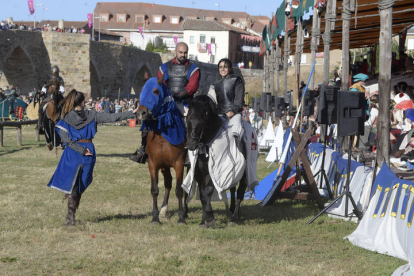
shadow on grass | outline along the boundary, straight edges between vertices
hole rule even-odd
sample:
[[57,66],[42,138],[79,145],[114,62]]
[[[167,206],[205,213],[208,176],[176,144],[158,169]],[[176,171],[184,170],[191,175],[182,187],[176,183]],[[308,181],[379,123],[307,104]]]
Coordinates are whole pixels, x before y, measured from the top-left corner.
[[[278,200],[271,205],[264,207],[260,206],[261,201],[253,201],[258,203],[253,205],[250,200],[248,205],[242,203],[240,214],[239,225],[248,224],[252,222],[260,224],[270,224],[282,221],[294,221],[312,217],[319,213],[320,210],[318,208],[316,202],[312,201],[304,202],[306,201]],[[214,214],[218,216],[225,216],[227,222],[230,222],[231,216],[231,212],[216,204],[213,205]],[[202,206],[194,206],[189,208],[189,215],[196,213],[202,213]],[[201,221],[201,214],[200,219]]]
[[281,201],[276,201],[272,204],[268,206],[264,207],[260,206],[259,201],[257,205],[243,205],[241,211],[241,217],[240,224],[246,223],[249,221],[255,221],[259,223],[264,223],[264,224],[280,222],[281,221],[293,221],[314,216],[319,212],[316,202],[311,201],[307,202],[303,201],[298,201],[285,200]]
[[3,156],[8,154],[12,154],[23,150],[28,150],[32,148],[30,147],[21,147],[21,148],[10,150],[12,151],[8,151],[0,152],[0,156]]
[[[118,157],[125,158],[129,160],[129,158],[132,154],[132,153],[116,154],[107,154],[97,153],[97,156],[98,158],[103,157]],[[132,162],[134,161],[129,161]]]
[[135,215],[131,214],[124,214],[110,215],[102,217],[99,217],[92,220],[88,220],[91,222],[95,222],[98,223],[107,221],[116,220],[121,220],[125,219],[132,220],[136,220],[147,219],[150,215],[151,217],[151,213],[146,213],[148,214],[139,214]]

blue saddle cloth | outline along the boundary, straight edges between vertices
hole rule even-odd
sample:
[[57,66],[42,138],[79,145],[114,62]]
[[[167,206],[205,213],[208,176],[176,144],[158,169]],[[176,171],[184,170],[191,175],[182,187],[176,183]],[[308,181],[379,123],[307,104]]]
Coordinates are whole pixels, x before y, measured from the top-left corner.
[[[185,128],[184,121],[180,112],[177,108],[173,97],[164,83],[158,84],[157,78],[151,78],[145,84],[140,95],[140,104],[150,109],[155,120],[149,121],[144,121],[140,130],[147,129],[160,133],[167,141],[173,145],[178,145],[184,142],[185,138]],[[159,95],[153,93],[154,89],[158,89]]]

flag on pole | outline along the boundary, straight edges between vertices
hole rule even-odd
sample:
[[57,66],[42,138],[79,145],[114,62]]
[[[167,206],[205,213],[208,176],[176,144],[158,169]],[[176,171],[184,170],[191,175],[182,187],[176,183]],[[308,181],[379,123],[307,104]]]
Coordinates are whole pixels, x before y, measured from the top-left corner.
[[144,37],[143,32],[143,28],[141,27],[138,28],[140,33],[142,37],[143,39]]
[[178,37],[176,36],[174,36],[174,42],[176,46],[178,42]]
[[87,15],[88,23],[89,28],[91,28],[93,24],[93,14],[92,13],[88,13]]
[[34,11],[34,7],[33,0],[28,0],[28,4],[30,15],[33,15]]
[[211,44],[207,44],[207,52],[209,56],[210,54],[211,56],[212,52]]

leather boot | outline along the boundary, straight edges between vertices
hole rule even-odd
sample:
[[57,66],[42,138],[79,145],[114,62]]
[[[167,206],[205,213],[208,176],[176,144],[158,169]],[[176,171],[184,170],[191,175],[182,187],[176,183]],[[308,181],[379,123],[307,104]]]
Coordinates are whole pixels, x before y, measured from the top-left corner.
[[74,226],[76,222],[75,221],[75,216],[77,207],[78,209],[80,198],[80,196],[76,196],[72,194],[73,195],[65,195],[65,199],[69,200],[68,201],[68,213],[65,220],[64,225],[69,226]]
[[148,133],[149,131],[145,129],[142,131],[142,135],[141,148],[137,150],[136,151],[134,154],[129,157],[130,160],[143,164],[145,164],[148,158],[148,156],[146,153],[146,146]]

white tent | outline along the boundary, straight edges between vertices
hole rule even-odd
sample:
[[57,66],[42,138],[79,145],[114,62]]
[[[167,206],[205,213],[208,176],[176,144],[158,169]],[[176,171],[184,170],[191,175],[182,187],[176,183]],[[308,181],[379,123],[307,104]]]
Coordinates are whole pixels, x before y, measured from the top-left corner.
[[275,138],[275,136],[272,123],[271,124],[271,120],[269,120],[266,130],[261,139],[259,142],[259,148],[268,148],[274,142]]
[[276,137],[275,135],[274,141],[270,150],[266,158],[266,161],[269,162],[273,162],[280,159],[280,158],[282,154],[283,141],[283,137],[284,135],[282,122],[280,120],[278,128],[277,126],[276,129],[278,130],[274,132],[276,132]]

